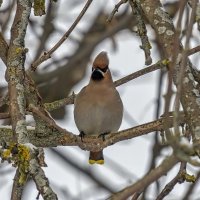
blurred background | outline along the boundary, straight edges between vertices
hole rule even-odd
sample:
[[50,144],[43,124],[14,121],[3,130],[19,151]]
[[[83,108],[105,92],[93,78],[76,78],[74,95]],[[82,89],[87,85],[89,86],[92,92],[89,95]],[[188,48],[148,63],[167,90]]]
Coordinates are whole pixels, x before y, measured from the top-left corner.
[[[107,51],[110,59],[110,67],[114,81],[145,67],[145,59],[144,52],[140,49],[141,42],[136,29],[136,22],[128,4],[122,5],[110,24],[106,21],[118,0],[102,0],[94,1],[80,22],[70,36],[52,56],[52,58],[42,64],[32,76],[45,103],[65,98],[73,92],[77,93],[88,83],[93,59],[102,50]],[[95,200],[105,199],[112,193],[120,190],[135,182],[161,162],[164,157],[170,154],[171,149],[161,144],[159,133],[150,133],[150,134],[119,143],[104,149],[105,165],[88,165],[88,152],[84,151],[77,147],[59,147],[45,150],[45,159],[48,166],[44,169],[52,187],[58,195],[59,200]],[[163,96],[166,92],[166,70],[159,70],[138,78],[118,87],[124,106],[124,117],[120,130],[136,126],[157,119],[163,112]],[[68,29],[82,9],[86,1],[74,0],[60,0],[56,3],[50,1],[46,1],[46,15],[38,17],[31,15],[26,38],[26,46],[28,50],[25,68],[29,69],[32,62],[38,58],[43,52],[52,48]],[[16,8],[15,0],[4,1],[0,9],[0,19],[1,31],[9,44],[10,30]],[[5,162],[0,165],[0,193],[1,199],[6,200],[10,199],[10,197],[15,169]],[[74,133],[79,134],[73,119],[73,104],[51,112],[58,125]],[[176,175],[178,168],[173,168],[168,176],[162,177],[157,183],[150,186],[141,199],[155,199],[156,194]],[[148,34],[152,47],[151,51],[154,64],[163,57],[163,56],[153,30],[147,25]],[[184,199],[191,187],[192,183],[183,183],[176,186],[166,199]],[[176,24],[177,19],[178,1],[163,0],[162,3]],[[24,191],[23,200],[36,199],[37,193],[34,183],[30,180]],[[6,68],[0,60],[0,94],[2,98],[7,93],[7,84],[4,77]],[[189,199],[199,199],[198,180],[194,185],[194,191]],[[200,43],[196,29],[190,43],[192,47]],[[199,63],[198,55],[190,57],[193,63],[197,68]],[[188,165],[188,172],[196,175],[197,169]],[[33,124],[31,116],[26,116],[30,126]],[[9,124],[9,120],[3,120],[1,125]],[[1,107],[1,112],[6,110],[6,107]],[[184,29],[182,38],[184,42]]]

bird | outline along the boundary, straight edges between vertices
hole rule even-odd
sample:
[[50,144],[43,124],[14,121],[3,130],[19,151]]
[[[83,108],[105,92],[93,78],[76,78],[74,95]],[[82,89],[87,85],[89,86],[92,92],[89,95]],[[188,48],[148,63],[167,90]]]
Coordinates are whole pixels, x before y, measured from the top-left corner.
[[[80,133],[81,138],[85,135],[89,135],[104,136],[103,139],[105,139],[105,135],[109,133],[118,131],[122,121],[123,115],[123,104],[120,96],[118,92],[115,87],[111,74],[109,67],[109,59],[106,51],[101,51],[96,57],[93,62],[92,71],[89,82],[77,95],[75,99],[74,106],[74,120],[77,127]],[[89,159],[89,164],[104,164],[103,150],[96,152],[90,152]]]

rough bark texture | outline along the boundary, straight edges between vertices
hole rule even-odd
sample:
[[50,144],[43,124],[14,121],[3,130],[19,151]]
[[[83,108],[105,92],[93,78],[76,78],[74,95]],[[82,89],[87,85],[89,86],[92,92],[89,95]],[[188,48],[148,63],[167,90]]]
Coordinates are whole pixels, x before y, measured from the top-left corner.
[[[149,21],[150,24],[156,33],[156,35],[163,50],[165,57],[169,58],[173,58],[173,53],[177,50],[173,48],[175,47],[180,49],[177,51],[182,50],[182,46],[179,42],[177,46],[175,45],[177,40],[176,35],[175,29],[171,18],[163,9],[159,4],[158,1],[150,0],[142,0],[141,3],[142,8],[146,17]],[[200,145],[200,110],[199,107],[200,106],[199,95],[198,85],[196,84],[195,79],[192,73],[192,66],[188,59],[184,72],[184,76],[181,96],[181,103],[183,107],[189,126],[194,138],[195,144]],[[170,66],[174,69],[174,73],[173,80],[175,85],[177,85],[177,78],[179,75],[181,61],[173,66]],[[179,60],[181,55],[182,54],[178,54]],[[198,149],[199,152],[199,149],[199,145]]]

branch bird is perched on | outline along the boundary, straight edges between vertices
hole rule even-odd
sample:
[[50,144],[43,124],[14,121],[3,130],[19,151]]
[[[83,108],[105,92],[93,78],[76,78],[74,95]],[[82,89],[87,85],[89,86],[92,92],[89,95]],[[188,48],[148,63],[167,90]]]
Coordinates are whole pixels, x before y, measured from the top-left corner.
[[[112,132],[116,132],[119,128],[121,124],[122,120],[123,112],[123,105],[119,94],[114,85],[108,65],[109,65],[109,60],[106,52],[103,51],[97,55],[93,63],[91,77],[88,85],[82,89],[75,99],[74,117],[76,125],[80,132],[80,135],[83,136],[84,134],[89,135],[103,135]],[[90,165],[95,163],[100,164],[104,164],[103,150],[98,152],[90,152],[89,161]]]

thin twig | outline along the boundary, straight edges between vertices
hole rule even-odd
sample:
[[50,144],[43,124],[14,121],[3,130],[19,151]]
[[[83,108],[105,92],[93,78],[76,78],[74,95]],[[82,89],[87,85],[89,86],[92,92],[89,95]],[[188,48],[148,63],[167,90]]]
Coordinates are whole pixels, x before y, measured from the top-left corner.
[[46,103],[44,104],[45,108],[49,111],[52,111],[60,108],[66,105],[68,105],[73,104],[76,97],[76,94],[73,92],[71,95],[63,99],[58,100],[50,103]]
[[[172,56],[172,61],[170,66],[168,69],[168,82],[167,91],[165,96],[165,100],[164,111],[166,117],[169,117],[166,115],[168,115],[170,108],[171,101],[172,99],[173,91],[172,89],[173,77],[175,73],[175,67],[174,67],[176,63],[178,54],[180,50],[179,45],[179,38],[181,30],[181,26],[182,18],[185,6],[187,2],[188,1],[184,0],[179,2],[179,14],[176,31],[175,33],[174,42],[175,40],[174,47],[175,51],[173,55]],[[169,130],[165,129],[167,134],[165,135],[168,137],[167,140],[171,134]],[[167,123],[169,122],[166,122],[166,127],[168,126]]]
[[172,91],[172,87],[173,75],[175,70],[173,66],[175,65],[178,53],[179,53],[179,38],[178,40],[181,30],[181,25],[184,9],[185,5],[187,2],[186,0],[179,2],[179,16],[177,24],[175,39],[174,49],[176,50],[172,56],[172,60],[171,67],[169,67],[168,74],[168,86],[166,95],[165,104],[165,113],[167,114],[169,112],[169,108],[171,99],[173,93]]
[[195,188],[198,186],[199,186],[200,172],[200,170],[197,174],[195,183],[191,184],[191,185],[187,190],[182,200],[185,200],[192,199],[190,198],[193,193]]
[[47,52],[44,52],[42,56],[40,57],[35,61],[31,64],[31,68],[34,72],[40,64],[51,57],[51,56],[62,44],[69,36],[77,25],[86,12],[93,0],[88,0],[85,5],[84,7],[74,22],[68,30],[62,37],[55,45],[54,47]]
[[139,193],[138,191],[132,196],[131,200],[138,200],[138,199],[141,194],[141,190]]
[[200,50],[200,45],[195,47],[191,49],[190,48],[187,52],[187,55],[190,56],[194,54],[199,52]]
[[185,174],[186,162],[181,162],[180,168],[178,173],[165,187],[157,197],[156,200],[160,200],[164,199],[164,197],[168,195],[173,189],[176,184],[179,183],[185,182],[183,181],[185,180],[183,174]]
[[[151,159],[149,163],[149,167],[147,171],[148,172],[155,168],[157,159],[160,155],[162,151],[162,149],[166,146],[164,145],[163,145],[165,142],[163,138],[164,138],[163,131],[158,132],[157,130],[154,135],[154,143],[152,149]],[[159,79],[157,83],[157,94],[156,105],[155,119],[158,119],[160,115],[161,105],[162,96],[163,80],[164,75],[165,71],[166,70],[160,70]],[[145,188],[143,192],[142,190],[142,195],[141,199],[145,199],[147,198],[147,194],[148,188]],[[157,179],[155,182],[156,190],[156,194],[159,192],[160,188],[160,183]],[[162,143],[161,145],[159,139],[159,134],[160,132],[161,141],[162,139]]]
[[167,67],[168,63],[169,64],[167,59],[166,59],[159,61],[156,63],[148,67],[145,67],[145,68],[131,74],[126,76],[125,77],[118,80],[114,82],[115,86],[117,87],[130,81],[134,79],[144,75],[153,71],[163,68]]
[[137,23],[137,32],[141,40],[142,45],[139,47],[144,51],[145,55],[145,63],[146,65],[150,65],[152,62],[151,54],[150,49],[151,49],[151,45],[148,38],[147,33],[146,25],[145,25],[142,13],[142,9],[140,4],[142,4],[136,0],[129,0],[129,3],[132,9],[133,15],[135,15],[135,16]]
[[43,120],[45,121],[48,126],[52,128],[53,127],[58,130],[62,132],[65,132],[65,130],[58,126],[55,122],[50,116],[46,116],[45,114],[41,112],[39,108],[38,108],[32,104],[30,104],[28,108],[29,110],[30,111],[37,115],[38,116]]
[[[117,87],[128,82],[141,76],[149,73],[159,69],[164,68],[168,66],[168,60],[166,59],[159,61],[156,63],[150,66],[133,73],[126,76],[114,82],[115,86]],[[66,98],[52,102],[53,103],[45,103],[45,108],[49,111],[51,111],[59,108],[66,105],[73,104],[76,97],[76,94],[73,93],[73,94]]]
[[187,64],[187,51],[189,48],[189,43],[193,28],[193,24],[194,24],[196,10],[197,0],[194,0],[192,4],[192,13],[191,11],[190,21],[188,27],[186,36],[185,49],[182,54],[182,59],[180,68],[179,75],[177,78],[177,90],[176,94],[174,107],[175,113],[174,123],[175,133],[179,135],[180,135],[179,130],[178,124],[177,124],[180,105],[180,100],[182,89],[183,84],[182,84],[184,76],[186,64]]
[[120,2],[116,4],[114,8],[108,18],[107,17],[107,22],[111,23],[109,22],[111,22],[113,18],[116,13],[117,12],[118,12],[119,7],[123,4],[127,3],[128,0],[120,0]]
[[146,187],[159,178],[167,173],[173,166],[177,164],[178,161],[177,158],[172,155],[171,156],[167,158],[163,161],[161,165],[154,169],[149,173],[147,174],[141,179],[132,185],[124,189],[117,193],[116,193],[109,197],[109,200],[122,200],[126,199],[138,191],[142,190],[145,186]]

